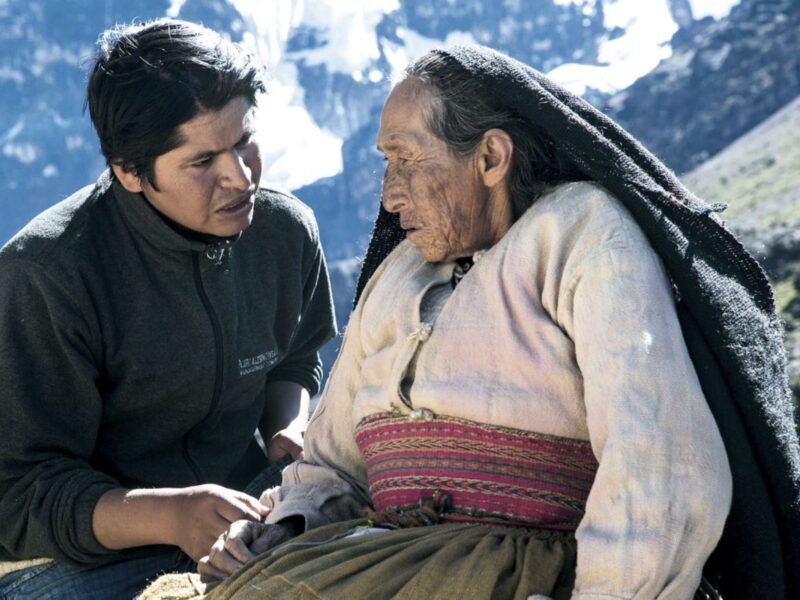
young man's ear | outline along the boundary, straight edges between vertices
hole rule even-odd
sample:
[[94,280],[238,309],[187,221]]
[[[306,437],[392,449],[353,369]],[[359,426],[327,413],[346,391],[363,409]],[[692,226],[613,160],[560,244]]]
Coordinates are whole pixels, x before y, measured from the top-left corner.
[[115,175],[125,189],[132,193],[141,193],[143,190],[139,177],[132,171],[126,169],[119,163],[114,163],[111,167]]
[[485,186],[492,188],[503,182],[510,173],[513,154],[513,142],[508,133],[501,129],[490,129],[484,133],[478,148],[478,167]]

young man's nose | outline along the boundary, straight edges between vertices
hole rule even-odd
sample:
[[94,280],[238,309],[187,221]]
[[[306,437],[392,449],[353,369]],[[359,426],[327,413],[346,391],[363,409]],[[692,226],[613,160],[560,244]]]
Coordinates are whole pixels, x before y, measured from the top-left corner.
[[249,188],[252,182],[252,170],[247,164],[243,155],[238,150],[236,150],[226,153],[222,156],[222,162],[221,185],[228,188],[245,190]]

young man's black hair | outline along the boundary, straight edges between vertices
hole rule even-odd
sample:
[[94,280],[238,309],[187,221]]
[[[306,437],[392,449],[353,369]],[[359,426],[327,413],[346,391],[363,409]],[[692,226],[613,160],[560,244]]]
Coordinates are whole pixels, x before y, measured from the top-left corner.
[[189,22],[165,19],[144,24],[124,25],[105,32],[101,37],[95,63],[89,77],[86,103],[104,155],[109,166],[116,163],[133,172],[157,190],[153,167],[156,158],[181,144],[178,128],[201,112],[219,110],[235,97],[243,96],[254,106],[259,93],[265,92],[263,69],[253,56],[237,45],[229,43],[216,32]]

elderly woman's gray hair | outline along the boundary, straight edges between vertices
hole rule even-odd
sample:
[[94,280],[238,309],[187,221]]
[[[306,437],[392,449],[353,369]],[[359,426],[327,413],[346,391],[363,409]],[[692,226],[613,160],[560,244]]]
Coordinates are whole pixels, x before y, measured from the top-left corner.
[[509,134],[514,146],[512,168],[509,181],[509,190],[514,209],[514,219],[518,218],[546,190],[556,183],[588,179],[567,157],[556,151],[548,137],[534,128],[478,82],[450,56],[434,50],[424,55],[405,69],[405,78],[413,77],[430,86],[433,93],[433,101],[426,114],[427,125],[432,133],[446,142],[455,154],[464,156],[474,151],[487,130],[497,128]]

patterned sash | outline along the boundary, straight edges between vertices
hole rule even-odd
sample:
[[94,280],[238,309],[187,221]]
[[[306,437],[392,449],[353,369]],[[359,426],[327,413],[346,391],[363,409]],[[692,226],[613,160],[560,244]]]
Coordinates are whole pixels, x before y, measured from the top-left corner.
[[[598,466],[588,442],[428,414],[428,420],[415,420],[389,413],[377,413],[364,418],[356,427],[356,441],[365,459],[371,496],[377,514],[411,514],[425,507],[435,510],[436,521],[473,522],[574,531],[585,511],[585,503]],[[396,524],[405,525],[403,521],[388,519]]]

